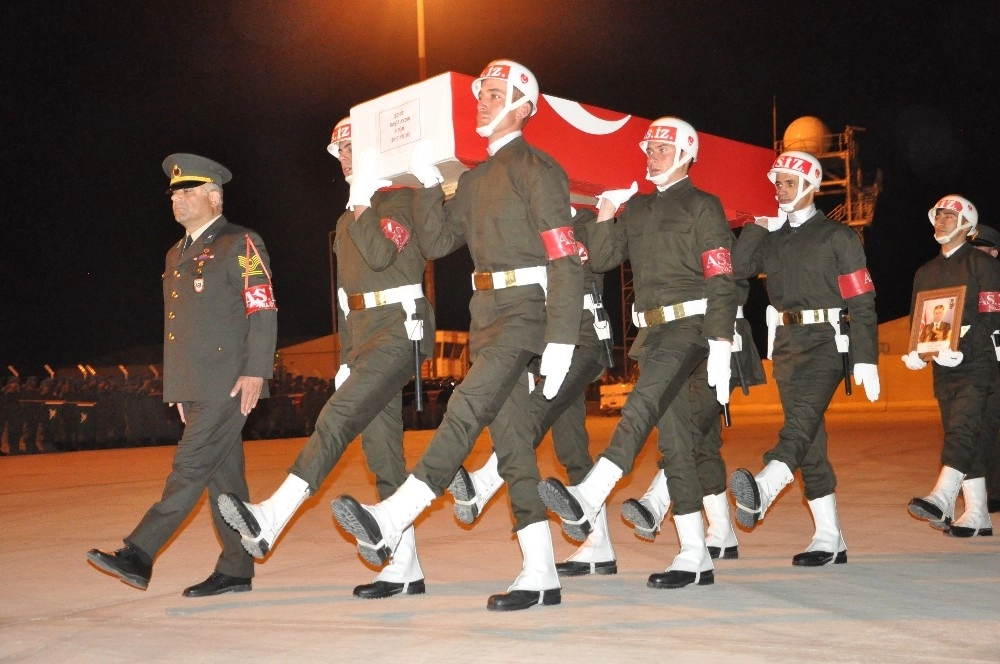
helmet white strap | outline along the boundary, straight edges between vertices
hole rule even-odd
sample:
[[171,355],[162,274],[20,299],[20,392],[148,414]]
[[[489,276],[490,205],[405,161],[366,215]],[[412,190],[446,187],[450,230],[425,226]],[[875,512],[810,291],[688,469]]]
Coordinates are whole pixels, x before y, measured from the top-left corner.
[[[691,155],[685,151],[677,149],[674,159],[674,164],[666,171],[655,176],[650,176],[647,169],[646,179],[651,182],[657,187],[665,185],[676,170],[685,164],[691,162]],[[682,157],[678,157],[678,154],[682,154]]]
[[[970,229],[973,225],[967,221],[966,222],[958,225],[951,232],[944,236],[935,235],[935,239],[939,244],[944,245],[950,243],[961,230]],[[962,219],[965,219],[963,215]]]
[[503,110],[488,124],[484,126],[476,128],[476,133],[484,138],[488,138],[507,114],[517,108],[530,101],[527,95],[523,96],[515,102],[511,102],[511,98],[513,94],[514,87],[512,84],[508,84],[507,94]]
[[791,202],[783,204],[779,202],[779,210],[786,212],[792,212],[800,200],[810,192],[814,190],[814,186],[810,183],[803,189],[803,185],[806,181],[800,175],[798,187],[799,193]]

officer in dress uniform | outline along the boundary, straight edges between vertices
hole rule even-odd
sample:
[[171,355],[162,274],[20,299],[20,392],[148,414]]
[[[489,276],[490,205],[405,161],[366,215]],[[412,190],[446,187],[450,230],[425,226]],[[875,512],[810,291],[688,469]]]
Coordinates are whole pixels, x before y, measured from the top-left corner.
[[223,215],[223,185],[232,179],[230,171],[214,161],[193,154],[174,154],[163,160],[174,216],[188,233],[167,252],[163,284],[165,322],[163,400],[175,406],[185,426],[160,500],[154,504],[124,541],[125,547],[110,553],[93,548],[86,556],[94,566],[137,588],[146,589],[155,557],[182,526],[207,487],[214,526],[224,548],[213,573],[203,582],[183,590],[187,598],[250,590],[255,564],[241,545],[240,536],[227,526],[216,504],[223,491],[247,498],[242,431],[246,418],[261,397],[268,397],[267,379],[272,378],[277,329],[277,308],[272,287],[269,258],[261,237],[255,231],[230,223]]
[[[629,471],[651,432],[691,377],[702,372],[712,389],[700,393],[708,402],[696,404],[701,413],[718,413],[716,403],[728,403],[732,338],[737,304],[730,260],[732,234],[718,198],[693,186],[687,173],[698,154],[698,137],[692,125],[678,118],[665,116],[652,122],[638,147],[646,154],[647,177],[656,187],[655,193],[636,196],[637,186],[602,193],[597,220],[590,225],[590,259],[595,270],[606,270],[630,259],[636,288],[633,321],[641,330],[629,354],[639,361],[640,375],[625,403],[619,424],[590,474],[581,483],[567,487],[550,477],[538,487],[544,501],[562,520],[565,533],[579,541],[590,533],[616,482]],[[689,435],[674,437],[659,435],[658,445],[665,462],[667,484],[675,502],[674,521],[682,548],[664,572],[650,575],[647,586],[669,589],[714,583],[713,563],[706,544],[704,522],[701,515],[703,491],[696,469],[696,446],[702,441]],[[628,205],[615,222],[616,209],[628,200]]]
[[[442,206],[444,194],[427,163],[414,163],[412,171],[425,186],[415,193],[415,214],[422,248],[430,259],[467,245],[474,263],[470,340],[472,366],[449,400],[446,414],[423,457],[396,494],[376,505],[365,507],[347,495],[335,500],[332,507],[339,523],[357,538],[360,553],[375,564],[382,564],[392,556],[403,530],[448,487],[482,429],[490,424],[500,473],[507,483],[517,538],[524,558],[522,570],[507,592],[490,596],[487,609],[505,611],[561,603],[561,592],[545,510],[536,490],[539,476],[529,424],[530,390],[541,389],[545,398],[555,398],[568,371],[579,334],[583,296],[582,266],[573,237],[567,174],[553,159],[525,141],[520,130],[538,108],[538,81],[526,67],[510,60],[493,60],[471,86],[477,99],[477,133],[488,140],[489,159],[461,176],[455,197]],[[532,375],[536,371],[546,379],[536,389]]]
[[793,556],[794,566],[818,566],[847,562],[846,545],[841,533],[835,498],[836,478],[827,454],[824,416],[837,386],[853,372],[855,383],[863,385],[868,399],[875,402],[879,395],[877,327],[874,285],[867,270],[864,249],[855,231],[826,217],[813,203],[822,180],[822,167],[815,157],[799,150],[779,154],[767,176],[775,186],[780,213],[778,218],[761,217],[743,228],[734,253],[734,274],[741,279],[764,272],[767,276],[769,339],[769,351],[785,419],[776,446],[764,454],[765,468],[755,476],[742,467],[732,474],[731,483],[738,522],[749,530],[761,520],[782,489],[792,482],[794,470],[801,469],[805,495],[815,523],[815,534],[806,551]]
[[[259,559],[266,555],[291,517],[309,495],[316,492],[358,434],[381,499],[390,496],[406,479],[403,445],[402,389],[415,374],[414,343],[419,344],[420,362],[430,356],[435,335],[434,314],[420,286],[426,261],[417,244],[412,221],[412,188],[376,190],[390,183],[375,180],[375,152],[363,155],[355,170],[350,118],[343,118],[334,129],[329,150],[339,161],[351,188],[348,210],[338,220],[334,249],[337,255],[338,311],[342,363],[335,377],[335,392],[320,412],[313,432],[279,489],[262,503],[248,504],[235,495],[223,494],[219,506],[230,525],[241,533],[246,550]],[[392,562],[370,583],[356,587],[353,595],[364,598],[383,598],[398,594],[419,594],[425,591],[424,576],[418,560],[412,526],[404,534]]]
[[[921,292],[964,285],[965,289],[957,351],[947,347],[927,359],[914,350],[901,358],[910,370],[921,370],[932,358],[934,394],[940,409],[944,434],[939,478],[930,495],[910,500],[908,510],[912,516],[930,521],[932,526],[957,537],[992,536],[992,524],[988,512],[985,474],[987,452],[983,429],[991,426],[987,412],[990,393],[997,390],[997,360],[992,333],[1000,327],[1000,264],[988,254],[975,249],[967,240],[975,235],[978,222],[978,209],[961,195],[947,195],[927,212],[942,252],[917,270],[914,278],[911,306],[911,321],[916,314],[914,307]],[[960,490],[963,495],[966,511],[954,521],[955,503]]]

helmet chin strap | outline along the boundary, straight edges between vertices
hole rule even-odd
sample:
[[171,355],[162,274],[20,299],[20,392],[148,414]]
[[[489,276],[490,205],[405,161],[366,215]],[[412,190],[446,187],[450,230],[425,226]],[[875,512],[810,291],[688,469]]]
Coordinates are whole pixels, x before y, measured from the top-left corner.
[[647,168],[647,172],[646,179],[658,187],[663,186],[667,183],[672,174],[679,168],[685,164],[691,162],[691,156],[687,152],[683,152],[683,157],[679,160],[675,158],[675,162],[673,166],[666,171],[655,176],[650,175]]
[[802,189],[802,181],[800,181],[799,186],[800,191],[796,197],[789,203],[779,203],[779,210],[789,213],[793,212],[798,202],[807,194],[814,189],[813,185],[811,183],[804,189]]
[[345,181],[349,186],[352,182],[354,176],[353,172],[351,175],[345,176]]
[[476,128],[476,133],[482,137],[487,138],[492,134],[496,127],[503,119],[507,114],[530,100],[526,95],[515,102],[511,103],[510,99],[512,86],[508,88],[508,94],[504,108],[490,123],[484,126]]
[[951,242],[960,231],[971,228],[972,224],[967,222],[958,226],[945,236],[939,236],[935,234],[935,239],[940,245],[945,245]]

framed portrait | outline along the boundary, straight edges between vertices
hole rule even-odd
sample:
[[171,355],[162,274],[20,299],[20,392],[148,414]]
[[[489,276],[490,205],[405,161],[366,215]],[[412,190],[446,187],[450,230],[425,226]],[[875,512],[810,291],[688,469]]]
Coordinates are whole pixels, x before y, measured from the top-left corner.
[[966,287],[962,285],[953,287],[922,291],[917,294],[909,342],[908,350],[917,352],[923,360],[928,361],[942,349],[957,350],[960,334]]

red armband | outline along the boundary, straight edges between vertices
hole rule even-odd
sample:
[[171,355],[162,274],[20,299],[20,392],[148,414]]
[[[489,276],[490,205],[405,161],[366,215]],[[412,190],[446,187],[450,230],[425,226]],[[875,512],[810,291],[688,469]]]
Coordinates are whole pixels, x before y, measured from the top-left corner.
[[725,248],[719,248],[703,252],[701,256],[704,278],[708,279],[717,275],[732,274],[731,254],[729,250]]
[[[866,268],[862,268],[852,273],[838,276],[838,282],[841,295],[845,300],[868,292],[874,291],[874,284],[868,271]],[[809,257],[804,257],[807,261]]]
[[388,218],[382,218],[380,223],[383,234],[397,246],[397,254],[401,252],[408,242],[410,238],[410,233],[404,226],[393,220]]
[[553,260],[572,255],[577,254],[578,250],[572,227],[566,226],[542,232],[540,234],[549,260]]
[[978,311],[981,313],[1000,313],[1000,292],[992,291],[980,291],[978,298]]
[[260,284],[246,288],[243,292],[244,301],[246,313],[248,317],[255,312],[266,310],[277,310],[276,302],[274,298],[273,289],[271,284]]

